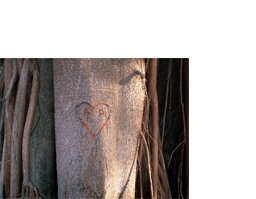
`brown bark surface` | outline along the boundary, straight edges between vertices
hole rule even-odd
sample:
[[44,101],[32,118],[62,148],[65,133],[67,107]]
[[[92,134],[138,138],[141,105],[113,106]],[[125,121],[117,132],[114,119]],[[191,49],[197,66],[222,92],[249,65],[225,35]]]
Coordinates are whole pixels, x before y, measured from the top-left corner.
[[[9,119],[7,119],[6,114],[6,110],[5,112],[4,123],[6,124],[5,127],[5,132],[7,136],[6,156],[5,165],[5,174],[4,181],[6,197],[9,198],[10,196],[10,186],[11,166],[11,131],[10,126],[12,129],[13,119],[13,113],[15,102],[16,95],[14,94],[17,92],[12,92],[10,96],[10,99],[8,109],[8,113]],[[4,96],[7,94],[11,79],[13,71],[13,66],[11,63],[11,59],[5,59],[5,68],[4,75],[5,73],[4,80]],[[14,91],[17,87],[15,85]]]
[[[28,186],[31,184],[30,171],[30,143],[32,132],[33,125],[37,102],[38,102],[39,88],[39,71],[35,68],[33,71],[33,78],[31,94],[29,104],[28,110],[26,118],[26,122],[24,128],[22,144],[22,156],[23,174],[23,185]],[[29,188],[33,188],[35,187],[31,187]]]
[[22,160],[21,153],[20,153],[22,149],[22,136],[24,124],[25,116],[25,109],[28,84],[28,76],[30,67],[29,64],[30,60],[26,59],[24,62],[21,73],[20,78],[18,85],[17,95],[14,112],[13,126],[12,131],[11,152],[11,177],[10,194],[10,198],[17,198],[21,191],[22,169]]
[[153,188],[154,198],[157,198],[158,186],[158,146],[159,126],[158,103],[157,90],[156,86],[157,82],[157,58],[153,58],[155,59],[150,59],[149,66],[148,86],[148,90],[149,98],[152,114],[152,139],[153,137],[152,146],[152,168]]
[[[138,137],[141,129],[145,92],[143,82],[140,75],[134,71],[138,70],[144,73],[145,67],[141,59],[54,59],[54,84],[55,106],[56,147],[57,155],[58,187],[58,197],[63,198],[78,198],[93,197],[116,198],[135,198],[135,185],[136,165],[137,151]],[[93,137],[99,132],[97,139]]]

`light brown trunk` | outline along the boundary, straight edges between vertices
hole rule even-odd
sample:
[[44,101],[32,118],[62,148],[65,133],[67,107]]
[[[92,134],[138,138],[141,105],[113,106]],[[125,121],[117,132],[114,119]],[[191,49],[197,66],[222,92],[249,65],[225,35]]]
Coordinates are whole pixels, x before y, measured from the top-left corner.
[[78,198],[93,197],[116,198],[135,198],[135,186],[136,164],[137,152],[136,152],[139,133],[141,130],[145,91],[141,75],[136,72],[138,70],[145,74],[145,63],[140,59],[54,59],[54,84],[55,106],[56,145],[57,157],[58,185],[58,193],[60,198]]

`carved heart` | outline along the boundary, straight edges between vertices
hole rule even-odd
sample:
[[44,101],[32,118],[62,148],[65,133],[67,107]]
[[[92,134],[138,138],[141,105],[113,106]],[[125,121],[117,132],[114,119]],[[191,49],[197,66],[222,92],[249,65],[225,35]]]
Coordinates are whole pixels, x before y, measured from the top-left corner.
[[[90,133],[93,138],[97,137],[106,125],[110,117],[111,110],[108,104],[102,103],[96,104],[92,106],[90,103],[86,102],[82,102],[75,107],[76,114],[77,116],[80,120],[83,125],[86,126],[87,129]],[[106,120],[105,117],[101,117],[103,116],[107,113],[103,109],[105,109],[107,109],[109,114]],[[101,109],[101,107],[104,108],[102,109]]]

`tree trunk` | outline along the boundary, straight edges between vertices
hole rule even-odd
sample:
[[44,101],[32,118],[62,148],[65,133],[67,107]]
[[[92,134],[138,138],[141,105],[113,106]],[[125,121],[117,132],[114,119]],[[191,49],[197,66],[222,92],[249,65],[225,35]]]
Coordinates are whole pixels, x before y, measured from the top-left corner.
[[141,77],[134,71],[138,70],[145,74],[145,65],[143,59],[54,59],[54,79],[55,113],[56,146],[57,156],[58,186],[58,198],[80,198],[93,197],[116,198],[135,198],[135,180],[139,133],[141,130],[144,100],[145,96],[145,86]]

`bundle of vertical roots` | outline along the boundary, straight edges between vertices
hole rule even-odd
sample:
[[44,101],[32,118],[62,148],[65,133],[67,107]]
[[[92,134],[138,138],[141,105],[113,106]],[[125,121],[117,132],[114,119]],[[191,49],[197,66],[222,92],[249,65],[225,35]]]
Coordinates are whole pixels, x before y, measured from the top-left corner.
[[34,120],[38,98],[39,92],[39,63],[37,59],[5,59],[1,75],[1,110],[0,127],[1,137],[0,141],[1,161],[0,190],[0,198],[42,198],[42,196],[37,188],[33,184],[31,181],[30,172],[30,140],[32,133]]
[[160,136],[159,132],[158,111],[158,101],[156,84],[157,82],[157,59],[147,59],[146,65],[147,77],[147,92],[145,101],[143,121],[142,128],[142,132],[140,132],[141,139],[140,140],[140,146],[138,155],[137,178],[137,185],[136,196],[142,198],[172,198],[169,184],[165,167],[164,157],[163,156]]

